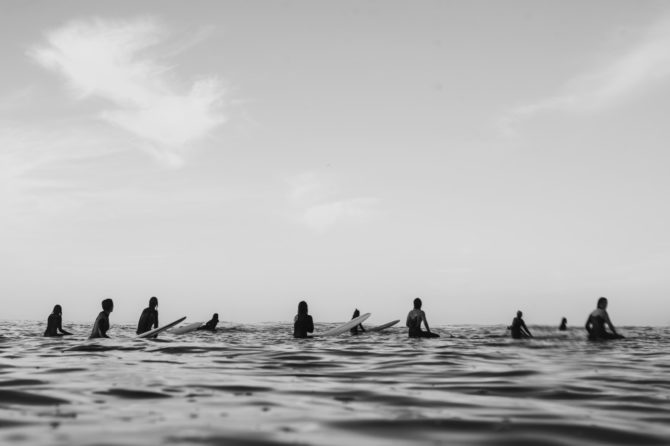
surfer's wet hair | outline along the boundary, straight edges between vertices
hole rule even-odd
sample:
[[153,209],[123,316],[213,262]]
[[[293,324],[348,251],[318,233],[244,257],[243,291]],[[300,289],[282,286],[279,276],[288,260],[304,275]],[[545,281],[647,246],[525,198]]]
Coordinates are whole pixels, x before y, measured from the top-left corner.
[[306,302],[304,301],[300,301],[298,305],[298,314],[308,314],[308,306]]
[[607,305],[608,301],[609,300],[605,297],[600,297],[597,302],[597,307],[600,308]]
[[60,305],[58,305],[58,304],[54,306],[53,313],[57,314],[61,314],[62,313],[62,309]]
[[151,297],[149,302],[149,306],[153,308],[154,307],[158,306],[158,301],[157,297],[153,296],[155,297]]
[[108,298],[109,299],[104,299],[102,302],[102,307],[104,311],[111,311],[113,308],[113,300]]
[[415,309],[420,309],[422,307],[422,303],[421,299],[417,297],[417,298],[414,299],[413,304]]

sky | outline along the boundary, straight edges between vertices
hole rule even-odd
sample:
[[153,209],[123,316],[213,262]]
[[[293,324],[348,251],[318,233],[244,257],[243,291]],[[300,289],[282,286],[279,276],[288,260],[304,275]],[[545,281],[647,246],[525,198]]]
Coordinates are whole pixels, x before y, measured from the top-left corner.
[[370,324],[405,318],[415,297],[422,297],[429,324],[508,324],[520,308],[528,324],[583,324],[599,296],[608,296],[610,317],[616,325],[667,325],[670,321],[670,208],[668,204],[670,153],[670,5],[662,1],[278,1],[5,1],[0,4],[0,291],[3,319],[45,320],[55,304],[62,304],[64,321],[93,322],[103,298],[115,299],[112,323],[134,323],[152,295],[158,297],[162,322],[186,316],[192,321],[209,319],[215,311],[228,322],[291,321],[300,300],[306,300],[315,321],[345,321],[356,308],[371,313]]

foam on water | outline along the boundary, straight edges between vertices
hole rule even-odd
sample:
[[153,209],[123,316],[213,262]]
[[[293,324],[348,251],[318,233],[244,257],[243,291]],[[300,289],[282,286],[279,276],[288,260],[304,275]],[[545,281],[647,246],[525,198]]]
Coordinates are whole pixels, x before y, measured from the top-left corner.
[[14,444],[103,445],[169,444],[174,445],[240,444],[245,445],[312,444],[339,445],[347,441],[363,444],[546,444],[551,445],[670,444],[670,330],[644,327],[621,329],[629,338],[610,342],[589,342],[580,328],[561,333],[552,327],[531,327],[536,339],[515,341],[506,337],[505,327],[445,327],[439,330],[444,337],[436,339],[408,339],[402,327],[366,335],[294,340],[289,324],[246,325],[211,333],[195,332],[180,336],[162,335],[156,340],[135,340],[133,327],[112,326],[111,339],[85,341],[90,326],[71,327],[78,335],[57,339],[39,337],[40,323],[8,323],[0,340],[0,441]]

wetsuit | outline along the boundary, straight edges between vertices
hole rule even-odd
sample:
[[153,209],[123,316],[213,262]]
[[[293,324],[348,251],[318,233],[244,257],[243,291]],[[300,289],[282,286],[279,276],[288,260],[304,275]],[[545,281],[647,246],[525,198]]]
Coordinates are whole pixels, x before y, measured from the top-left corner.
[[63,330],[62,325],[62,319],[61,315],[56,313],[49,314],[47,326],[43,336],[48,337],[61,336],[65,334],[71,334]]
[[155,308],[148,307],[143,310],[139,320],[138,325],[136,332],[138,335],[146,332],[158,327],[158,312]]
[[314,330],[313,320],[311,316],[306,314],[296,315],[294,321],[294,334],[293,334],[295,338],[304,338],[308,337],[308,333],[312,333]]
[[97,318],[95,322],[91,333],[90,338],[99,338],[103,337],[107,338],[108,336],[106,334],[110,327],[108,315],[105,311],[101,311]]
[[209,321],[204,325],[198,328],[197,330],[204,330],[215,331],[218,323],[218,319],[212,319]]
[[421,330],[421,324],[425,317],[425,313],[421,310],[417,309],[413,309],[408,313],[407,320],[406,324],[409,329],[408,336],[414,338],[422,338],[439,337],[438,334]]
[[[516,317],[513,320],[511,327],[511,333],[512,337],[516,339],[528,337],[528,330],[522,318]],[[526,332],[523,331],[522,328],[526,330]]]
[[605,324],[609,324],[611,328],[611,324],[607,311],[600,308],[597,308],[590,314],[586,324],[586,328],[589,334],[589,339],[593,340],[604,339],[617,339],[621,337],[620,335],[608,332],[606,329]]
[[351,335],[355,335],[359,334],[359,330],[360,332],[364,332],[366,331],[361,323],[354,327],[350,330]]

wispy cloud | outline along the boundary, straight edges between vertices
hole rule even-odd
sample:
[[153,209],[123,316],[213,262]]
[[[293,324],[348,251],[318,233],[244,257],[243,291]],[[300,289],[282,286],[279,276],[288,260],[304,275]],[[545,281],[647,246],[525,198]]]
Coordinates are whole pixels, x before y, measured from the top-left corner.
[[333,176],[311,172],[299,175],[289,179],[290,188],[288,198],[293,210],[292,218],[297,222],[318,234],[322,234],[327,232],[338,224],[360,224],[370,220],[377,210],[379,199],[372,197],[343,197],[338,185]]
[[166,27],[152,17],[130,20],[107,20],[99,19],[74,21],[46,34],[46,41],[31,48],[28,54],[41,65],[62,75],[78,98],[98,97],[109,102],[114,107],[100,112],[100,118],[138,137],[140,147],[150,152],[171,165],[182,164],[184,152],[196,141],[206,136],[226,120],[222,110],[224,89],[217,77],[201,77],[185,87],[175,78],[175,68],[161,64],[157,55],[152,55],[150,51],[167,40],[169,34]]
[[500,122],[501,129],[509,134],[514,134],[518,124],[541,113],[556,111],[585,113],[598,111],[613,106],[645,90],[656,83],[670,77],[670,17],[665,17],[649,27],[640,40],[617,57],[606,62],[603,66],[577,76],[566,83],[566,87],[559,93],[526,105],[518,106],[505,113]]

